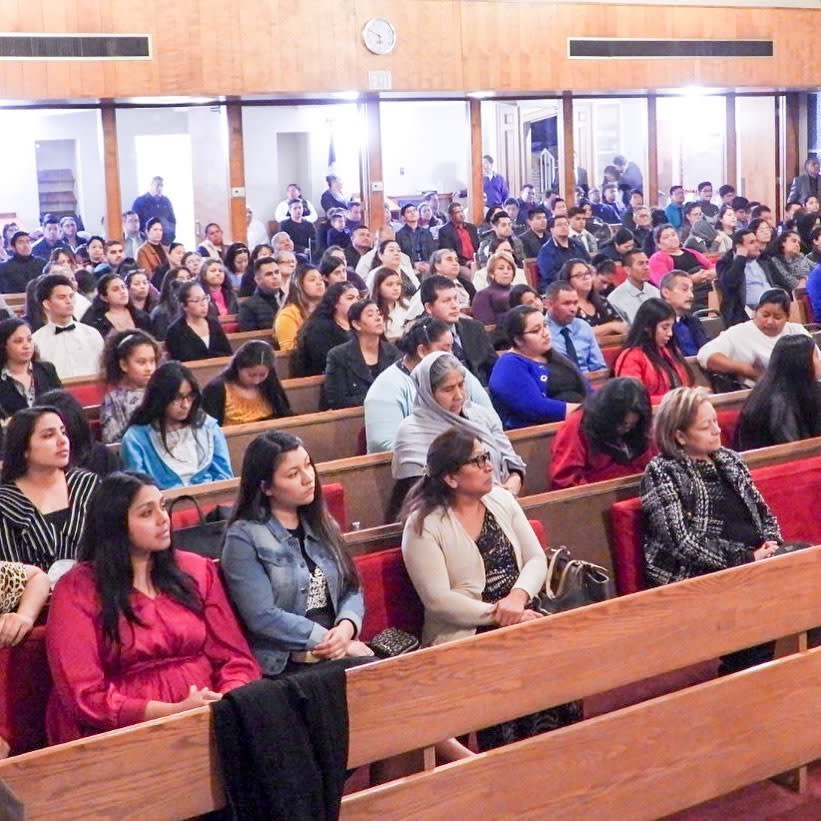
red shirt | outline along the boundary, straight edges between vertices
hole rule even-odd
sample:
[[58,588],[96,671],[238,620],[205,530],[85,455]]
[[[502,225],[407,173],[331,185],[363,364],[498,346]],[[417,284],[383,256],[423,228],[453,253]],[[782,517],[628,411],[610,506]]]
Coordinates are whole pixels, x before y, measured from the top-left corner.
[[474,257],[475,251],[470,235],[464,225],[458,225],[454,224],[454,227],[459,245],[459,255],[462,259],[470,260]]
[[591,448],[581,428],[583,409],[578,409],[569,416],[557,432],[553,442],[549,472],[550,490],[556,490],[641,473],[655,453],[654,448],[648,442],[648,449],[640,456],[626,464],[617,463],[610,455]]

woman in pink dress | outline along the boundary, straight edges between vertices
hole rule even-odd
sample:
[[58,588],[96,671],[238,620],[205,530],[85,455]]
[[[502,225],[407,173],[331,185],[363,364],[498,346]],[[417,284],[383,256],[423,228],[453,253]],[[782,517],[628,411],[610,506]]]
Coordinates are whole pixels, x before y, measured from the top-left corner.
[[104,480],[90,503],[79,564],[66,574],[55,587],[47,627],[47,653],[54,684],[47,715],[49,742],[58,743],[203,706],[221,698],[222,694],[259,677],[260,670],[235,619],[214,564],[205,558],[171,548],[170,521],[161,492],[149,477],[138,473],[113,473]]

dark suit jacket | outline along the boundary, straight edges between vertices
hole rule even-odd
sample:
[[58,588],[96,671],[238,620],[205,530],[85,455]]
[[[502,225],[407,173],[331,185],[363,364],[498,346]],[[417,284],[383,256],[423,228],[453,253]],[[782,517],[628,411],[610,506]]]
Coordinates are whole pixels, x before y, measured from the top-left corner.
[[491,339],[480,322],[462,316],[457,323],[456,329],[462,347],[463,355],[462,359],[463,363],[481,382],[484,386],[488,385],[491,372],[498,356],[493,346]]
[[414,254],[414,238],[413,233],[407,225],[406,225],[396,232],[396,240],[403,252],[410,257],[412,264],[421,261],[427,262],[436,249],[436,243],[431,233],[428,229],[420,228],[415,229],[418,236],[418,243],[421,247],[421,253],[419,257]]
[[[720,259],[716,265],[718,286],[721,292],[721,303],[720,312],[726,327],[744,322],[749,318],[746,312],[746,284],[745,269],[747,258],[735,255],[732,249]],[[759,257],[758,260],[770,285],[781,288],[791,293],[790,287],[777,270],[768,259]]]
[[812,187],[810,178],[808,174],[804,173],[794,178],[791,184],[787,200],[788,202],[795,201],[803,203],[809,195],[821,196],[821,174],[816,179],[815,188]]
[[[336,409],[363,405],[367,393],[375,378],[370,367],[365,362],[357,339],[352,339],[345,343],[337,346],[328,353],[322,399],[320,405],[320,409]],[[402,357],[401,353],[393,344],[383,341],[380,345],[379,357],[377,368],[380,373]]]
[[[32,373],[34,385],[35,400],[38,400],[40,396],[50,390],[62,388],[62,384],[52,363],[46,361],[34,360],[32,364]],[[11,416],[19,410],[28,407],[28,403],[10,378],[0,378],[0,418],[6,418]]]
[[189,361],[224,356],[231,356],[233,352],[227,337],[218,320],[207,317],[209,329],[209,343],[207,348],[202,338],[198,336],[181,315],[169,325],[166,335],[165,343],[169,358],[184,362]]
[[[448,222],[439,230],[438,240],[440,249],[448,248],[457,252],[461,265],[472,260],[462,256],[461,249],[455,229],[452,222]],[[478,249],[480,243],[476,226],[466,222],[464,226],[468,233],[473,244],[474,250],[474,254]]]

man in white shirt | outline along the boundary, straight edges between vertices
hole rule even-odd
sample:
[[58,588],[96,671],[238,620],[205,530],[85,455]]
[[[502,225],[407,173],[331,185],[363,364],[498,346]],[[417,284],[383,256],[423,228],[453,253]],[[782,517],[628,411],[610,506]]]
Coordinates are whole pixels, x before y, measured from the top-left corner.
[[624,315],[629,323],[632,323],[639,308],[644,301],[651,298],[660,298],[660,291],[649,282],[649,261],[647,256],[641,249],[634,249],[626,253],[623,258],[623,264],[627,277],[623,283],[615,288],[607,298],[611,305]]
[[47,323],[33,334],[32,339],[40,358],[53,364],[61,380],[78,376],[93,376],[99,374],[104,343],[101,334],[90,326],[81,324],[74,319],[74,291],[68,278],[60,274],[48,274],[37,284],[36,295],[47,317]]
[[280,201],[276,207],[274,218],[280,223],[289,217],[289,201],[296,199],[302,200],[303,205],[303,213],[302,218],[309,223],[314,223],[318,216],[316,207],[302,195],[302,191],[299,185],[292,183],[286,187],[286,196],[284,200]]

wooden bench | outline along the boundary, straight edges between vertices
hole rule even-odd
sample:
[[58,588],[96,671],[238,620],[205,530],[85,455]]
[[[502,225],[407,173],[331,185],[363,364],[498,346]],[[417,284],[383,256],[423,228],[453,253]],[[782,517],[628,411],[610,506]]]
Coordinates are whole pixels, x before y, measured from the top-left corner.
[[[705,576],[347,671],[350,768],[429,746],[448,737],[667,672],[762,642],[802,633],[821,621],[821,547]],[[662,696],[478,756],[352,794],[343,799],[342,818],[416,818],[587,817],[644,818],[667,815],[821,757],[821,648],[808,651],[799,637],[798,652],[759,667]],[[137,800],[157,819],[183,819],[225,806],[213,739],[210,707],[192,711],[0,761],[0,814],[11,819],[129,817]]]

